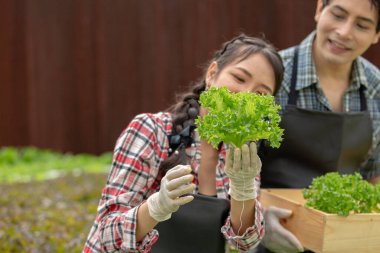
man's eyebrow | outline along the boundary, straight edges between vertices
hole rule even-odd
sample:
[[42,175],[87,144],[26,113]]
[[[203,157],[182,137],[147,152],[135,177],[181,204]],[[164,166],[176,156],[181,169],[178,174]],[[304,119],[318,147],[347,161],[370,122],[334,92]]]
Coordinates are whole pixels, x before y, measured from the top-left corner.
[[235,67],[245,73],[247,76],[252,77],[252,75],[249,71],[242,67]]
[[[357,18],[366,22],[368,22],[374,25],[375,25],[375,24],[374,20],[368,17],[362,16],[360,16]],[[349,12],[345,9],[342,7],[338,5],[334,5],[333,7],[332,5],[332,9],[336,9],[341,11],[345,13],[345,14],[349,14]]]

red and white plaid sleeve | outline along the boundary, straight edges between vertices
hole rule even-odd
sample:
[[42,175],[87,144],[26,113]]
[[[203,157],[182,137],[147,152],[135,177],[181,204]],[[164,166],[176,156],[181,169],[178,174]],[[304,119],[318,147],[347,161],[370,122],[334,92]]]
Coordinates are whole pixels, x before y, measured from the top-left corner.
[[[232,245],[242,251],[247,251],[254,248],[258,246],[262,239],[264,235],[265,230],[263,214],[262,213],[262,209],[260,201],[256,197],[255,204],[255,222],[252,227],[247,228],[247,230],[240,236],[236,235],[233,230],[231,223],[230,216],[227,219],[225,224],[221,230],[224,236]],[[257,184],[260,179],[259,175],[256,179]]]
[[137,211],[139,207],[159,186],[158,171],[158,167],[161,162],[167,155],[163,148],[166,135],[162,127],[157,127],[157,123],[153,118],[152,114],[142,114],[135,117],[119,138],[116,144],[114,154],[111,170],[99,204],[96,218],[88,238],[82,252],[147,252],[158,237],[157,231],[153,230],[145,236],[142,242],[135,242]]

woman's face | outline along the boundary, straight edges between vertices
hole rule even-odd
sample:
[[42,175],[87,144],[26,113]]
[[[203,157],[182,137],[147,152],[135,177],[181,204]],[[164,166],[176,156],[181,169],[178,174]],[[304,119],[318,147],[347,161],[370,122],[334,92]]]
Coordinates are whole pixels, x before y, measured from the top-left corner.
[[227,87],[232,92],[252,92],[260,94],[268,94],[273,95],[275,88],[275,76],[273,68],[265,56],[260,53],[256,53],[241,61],[234,62],[226,66],[223,70],[219,71],[216,61],[209,66],[206,77],[206,80],[208,87]]

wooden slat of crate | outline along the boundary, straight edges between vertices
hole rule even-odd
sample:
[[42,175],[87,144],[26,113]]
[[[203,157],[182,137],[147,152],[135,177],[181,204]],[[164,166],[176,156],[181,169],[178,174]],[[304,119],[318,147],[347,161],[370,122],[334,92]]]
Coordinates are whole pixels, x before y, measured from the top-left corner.
[[301,189],[262,189],[260,197],[264,207],[271,205],[289,209],[293,211],[293,215],[283,223],[285,227],[295,234],[304,246],[309,249],[319,253],[376,253],[380,253],[380,214],[357,214],[344,217],[332,214],[328,214],[314,209],[304,207],[305,200],[303,198]]

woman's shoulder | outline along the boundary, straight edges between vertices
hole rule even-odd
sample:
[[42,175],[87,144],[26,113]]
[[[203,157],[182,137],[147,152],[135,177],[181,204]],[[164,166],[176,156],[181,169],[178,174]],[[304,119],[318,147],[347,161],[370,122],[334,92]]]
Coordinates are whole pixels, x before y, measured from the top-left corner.
[[142,124],[153,124],[157,125],[164,126],[168,125],[172,123],[171,113],[167,112],[160,112],[156,113],[142,113],[135,116],[132,120],[132,122],[138,122]]
[[171,134],[172,124],[171,113],[165,112],[161,112],[157,113],[142,113],[137,115],[132,119],[128,125],[121,133],[118,138],[116,142],[116,148],[131,140],[139,141],[144,140],[142,141],[149,142],[155,140],[164,142],[167,135]]
[[160,112],[156,113],[142,113],[135,116],[127,128],[135,128],[139,129],[143,128],[154,132],[161,131],[165,132],[165,134],[170,134],[172,126],[172,120],[171,113],[167,112]]

